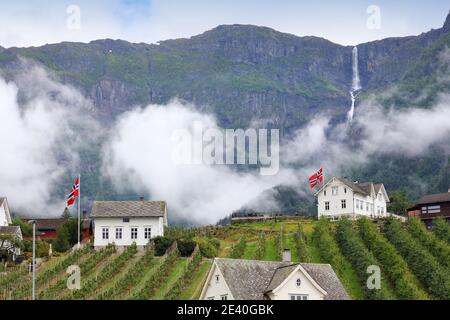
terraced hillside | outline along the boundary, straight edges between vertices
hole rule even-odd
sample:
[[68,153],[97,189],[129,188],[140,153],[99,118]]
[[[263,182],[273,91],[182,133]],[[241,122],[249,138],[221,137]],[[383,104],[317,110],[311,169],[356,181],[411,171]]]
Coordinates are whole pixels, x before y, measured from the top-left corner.
[[[134,246],[120,253],[112,246],[99,251],[86,248],[64,256],[54,258],[42,264],[37,273],[37,299],[198,299],[212,260],[201,256],[206,252],[201,244],[212,239],[221,244],[216,256],[224,257],[275,261],[281,260],[283,249],[290,248],[293,262],[330,263],[352,299],[450,299],[450,245],[446,235],[450,234],[450,225],[437,221],[437,228],[430,232],[418,220],[410,220],[405,223],[390,219],[373,222],[367,219],[355,221],[342,220],[336,223],[323,220],[318,221],[294,218],[268,222],[245,223],[224,227],[211,226],[177,231],[180,237],[190,237],[200,244],[190,257],[181,257],[174,245],[162,256],[156,256],[153,249],[143,252],[138,252]],[[0,277],[0,299],[30,299],[31,282],[26,268],[17,268]],[[69,290],[66,285],[67,279],[66,268],[73,264],[79,265],[81,270],[81,290]],[[368,274],[366,268],[371,265],[380,266],[382,279],[380,290],[369,290],[366,285]]]

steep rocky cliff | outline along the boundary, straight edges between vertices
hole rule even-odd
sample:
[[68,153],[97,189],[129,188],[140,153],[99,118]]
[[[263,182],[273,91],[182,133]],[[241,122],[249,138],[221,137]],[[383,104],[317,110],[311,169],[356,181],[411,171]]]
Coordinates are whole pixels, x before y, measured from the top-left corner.
[[[62,43],[34,48],[16,48],[0,51],[0,68],[14,72],[14,61],[20,56],[34,60],[58,75],[62,81],[75,85],[94,101],[97,115],[103,122],[108,123],[133,106],[151,103],[164,103],[175,97],[194,103],[200,108],[215,114],[223,126],[247,126],[253,118],[271,119],[274,125],[290,131],[298,128],[314,114],[323,112],[334,115],[337,121],[344,119],[348,108],[352,74],[351,60],[352,48],[339,45],[318,37],[302,37],[281,33],[269,28],[246,25],[223,25],[192,38],[163,41],[158,45],[134,44],[119,40],[98,40],[88,44],[74,43]],[[374,90],[395,84],[417,63],[424,51],[431,46],[450,30],[448,17],[443,28],[414,36],[399,38],[391,38],[359,45],[359,66],[362,86],[368,90]]]

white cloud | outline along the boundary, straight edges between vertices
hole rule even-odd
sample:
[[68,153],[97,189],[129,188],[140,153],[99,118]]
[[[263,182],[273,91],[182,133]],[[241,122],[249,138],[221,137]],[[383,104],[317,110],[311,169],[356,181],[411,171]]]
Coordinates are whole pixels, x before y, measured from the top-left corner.
[[[13,81],[7,82],[0,77],[0,145],[1,149],[0,160],[0,195],[7,197],[13,210],[26,215],[43,216],[52,216],[61,214],[65,206],[64,197],[54,197],[57,193],[56,186],[60,185],[62,176],[70,172],[75,173],[79,162],[77,151],[78,144],[86,142],[88,136],[95,136],[90,132],[80,133],[75,131],[75,126],[84,127],[93,124],[81,114],[80,109],[90,104],[77,91],[69,87],[59,84],[47,76],[43,69],[32,67],[23,61],[26,72],[20,72]],[[82,119],[86,120],[80,125],[76,124]]]
[[166,106],[150,105],[143,109],[137,109],[122,116],[112,131],[113,133],[104,153],[105,165],[105,173],[112,178],[119,189],[129,189],[150,194],[153,200],[166,200],[171,212],[201,223],[212,223],[234,211],[256,197],[262,192],[280,183],[295,179],[292,175],[282,172],[275,176],[261,176],[258,171],[251,173],[244,173],[235,171],[224,165],[194,165],[176,164],[173,160],[172,155],[174,144],[172,140],[172,134],[175,130],[184,129],[191,130],[193,122],[201,122],[205,128],[218,128],[214,118],[200,113],[174,100]]

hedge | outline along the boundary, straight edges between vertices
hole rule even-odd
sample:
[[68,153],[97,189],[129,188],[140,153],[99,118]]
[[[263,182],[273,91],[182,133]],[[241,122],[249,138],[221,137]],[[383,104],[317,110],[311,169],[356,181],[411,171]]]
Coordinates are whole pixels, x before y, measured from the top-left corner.
[[446,300],[450,299],[450,275],[427,250],[423,248],[421,244],[417,241],[404,229],[399,221],[393,218],[388,218],[384,227],[385,234],[388,239],[397,249],[406,261],[411,269],[419,280],[427,290],[431,294],[436,298]]
[[426,293],[421,290],[417,283],[417,280],[410,270],[406,262],[391,243],[382,235],[372,221],[365,217],[358,220],[359,232],[365,244],[382,264],[383,266],[383,270],[392,284],[399,299],[427,299],[428,297]]

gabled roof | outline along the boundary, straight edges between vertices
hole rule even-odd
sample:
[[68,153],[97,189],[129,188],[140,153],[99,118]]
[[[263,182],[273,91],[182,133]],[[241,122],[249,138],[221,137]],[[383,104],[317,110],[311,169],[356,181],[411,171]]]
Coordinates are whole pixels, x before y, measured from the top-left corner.
[[338,177],[334,177],[328,181],[320,190],[315,193],[316,197],[332,180],[337,180],[343,183],[344,184],[354,192],[366,196],[371,196],[372,194],[372,189],[375,193],[375,195],[377,195],[381,188],[382,192],[383,192],[387,202],[389,202],[389,199],[384,187],[385,186],[381,183],[375,184],[371,182],[368,182],[356,183],[344,178]]
[[[236,259],[216,258],[215,261],[223,276],[234,298],[238,300],[261,300],[265,299],[264,294],[276,269],[280,266],[280,262],[250,260]],[[281,265],[287,265],[285,263]]]
[[11,235],[19,235],[21,239],[22,235],[21,230],[19,226],[0,226],[0,234]]
[[[216,258],[215,262],[220,270],[232,294],[235,299],[257,300],[266,299],[265,293],[274,290],[288,278],[300,265],[286,262],[276,262],[252,260],[234,259]],[[329,264],[321,264],[301,263],[300,266],[304,269],[308,276],[312,278],[322,290],[326,292],[325,299],[332,300],[347,300],[349,297],[333,270]]]
[[[57,230],[66,220],[63,218],[45,218],[43,219],[26,219],[25,221],[27,222],[32,220],[36,221],[36,229],[39,230]],[[83,230],[89,228],[90,226],[90,219],[82,219],[81,222],[81,226]]]
[[135,201],[95,201],[93,206],[92,211],[91,217],[95,218],[98,217],[164,217],[166,209],[166,203],[163,201],[150,201],[139,200]]
[[437,203],[444,202],[450,202],[450,192],[445,192],[447,193],[442,193],[426,195],[419,199],[416,203],[416,205],[427,204]]

